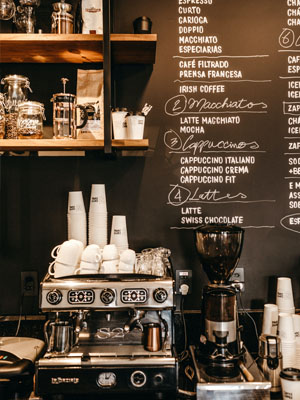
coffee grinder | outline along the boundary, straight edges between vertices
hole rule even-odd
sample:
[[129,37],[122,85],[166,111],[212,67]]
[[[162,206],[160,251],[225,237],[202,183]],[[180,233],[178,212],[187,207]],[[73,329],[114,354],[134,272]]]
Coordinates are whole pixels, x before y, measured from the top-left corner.
[[239,362],[244,352],[243,346],[241,346],[240,331],[237,309],[236,287],[229,282],[229,280],[233,273],[238,263],[242,249],[244,234],[244,230],[240,227],[228,225],[207,225],[198,227],[195,231],[195,236],[196,246],[201,263],[211,283],[203,288],[202,308],[202,324],[199,350],[202,358],[206,366],[205,370],[207,375],[220,378],[234,378],[240,373]]

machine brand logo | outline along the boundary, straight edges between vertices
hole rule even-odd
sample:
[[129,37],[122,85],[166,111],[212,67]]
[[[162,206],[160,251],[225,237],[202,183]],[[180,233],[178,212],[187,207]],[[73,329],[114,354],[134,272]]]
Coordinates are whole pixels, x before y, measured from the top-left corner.
[[62,383],[69,384],[78,384],[79,382],[79,378],[73,377],[52,377],[51,380],[51,384],[53,384],[57,385]]

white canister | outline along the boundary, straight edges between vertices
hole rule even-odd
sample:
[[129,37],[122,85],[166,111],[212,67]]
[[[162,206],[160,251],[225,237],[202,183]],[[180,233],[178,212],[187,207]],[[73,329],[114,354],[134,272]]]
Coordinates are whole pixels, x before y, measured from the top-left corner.
[[138,140],[143,139],[144,133],[145,120],[145,116],[140,112],[136,112],[138,113],[130,113],[126,115],[127,129],[128,139]]
[[117,108],[112,111],[113,135],[115,140],[116,139],[127,139],[127,127],[126,118],[125,118],[128,113],[127,109],[125,108]]
[[282,390],[282,396],[283,400],[300,400],[300,370],[295,368],[286,368],[282,370],[280,374]]

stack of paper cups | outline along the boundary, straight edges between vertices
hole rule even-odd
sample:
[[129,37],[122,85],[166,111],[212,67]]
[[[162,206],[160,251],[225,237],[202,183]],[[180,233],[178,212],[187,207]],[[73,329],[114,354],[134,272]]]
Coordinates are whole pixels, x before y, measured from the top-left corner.
[[88,240],[89,244],[96,244],[102,248],[107,244],[107,209],[105,188],[105,184],[93,184],[91,189],[91,193],[89,211],[89,231]]
[[295,336],[293,319],[292,314],[288,313],[279,313],[278,324],[278,335],[281,340],[282,352],[282,356],[283,368],[288,368],[296,366],[296,340]]
[[265,304],[264,307],[263,319],[262,330],[262,334],[271,335],[277,335],[278,321],[278,306],[275,304]]
[[126,216],[120,215],[114,215],[112,219],[112,223],[110,240],[110,244],[115,244],[120,254],[125,250],[128,249],[127,224],[126,226]]
[[85,247],[87,241],[86,237],[87,225],[85,208],[82,193],[81,191],[70,191],[68,197],[68,210],[67,217],[68,235],[68,239],[74,239],[78,240],[82,242]]
[[295,335],[296,345],[296,368],[300,369],[300,315],[296,314],[295,314],[292,315],[294,328]]
[[293,314],[295,313],[295,309],[293,295],[292,287],[291,278],[285,277],[279,277],[277,280],[276,305],[277,303],[279,312],[284,313],[289,313]]

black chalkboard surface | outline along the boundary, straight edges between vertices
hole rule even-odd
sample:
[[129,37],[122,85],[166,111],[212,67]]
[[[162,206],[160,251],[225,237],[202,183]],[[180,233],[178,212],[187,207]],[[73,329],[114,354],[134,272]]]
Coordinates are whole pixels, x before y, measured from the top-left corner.
[[[4,157],[2,161],[1,210],[2,261],[8,273],[1,285],[4,301],[0,307],[8,313],[18,312],[19,300],[11,295],[19,289],[18,281],[14,280],[20,269],[37,269],[41,278],[47,270],[51,249],[66,238],[66,219],[67,191],[82,190],[88,207],[91,183],[105,183],[110,217],[115,214],[126,215],[130,247],[138,251],[146,247],[163,246],[171,249],[174,269],[193,269],[193,292],[185,301],[186,308],[199,310],[201,303],[201,287],[208,282],[196,254],[193,229],[203,223],[231,223],[245,228],[244,245],[239,266],[245,271],[245,290],[242,296],[245,308],[261,309],[266,302],[275,302],[277,276],[287,276],[292,278],[296,308],[300,306],[300,23],[299,1],[246,0],[114,0],[114,33],[133,33],[133,21],[140,16],[148,16],[152,21],[152,32],[158,35],[155,65],[120,65],[114,67],[114,106],[125,107],[138,112],[146,102],[154,107],[146,118],[145,135],[150,141],[150,149],[141,157],[134,155],[109,159],[98,154],[80,158]],[[24,65],[23,75],[30,74],[33,87],[36,72],[42,66]],[[14,66],[8,64],[6,73],[15,73]]]
[[[295,301],[299,305],[299,275],[300,183],[299,155],[300,113],[300,20],[297,2],[221,0],[178,1],[150,2],[144,1],[135,8],[135,1],[115,1],[116,31],[131,31],[130,22],[138,13],[149,16],[153,22],[153,31],[158,34],[157,60],[142,100],[155,105],[148,119],[148,133],[153,150],[146,159],[144,182],[152,182],[143,189],[147,192],[145,210],[151,210],[151,231],[161,236],[174,252],[174,267],[194,269],[194,291],[189,302],[191,307],[199,304],[199,289],[207,280],[203,273],[194,248],[193,229],[203,223],[222,223],[237,224],[245,229],[245,242],[239,266],[245,269],[244,305],[254,308],[261,307],[265,301],[275,301],[276,276],[290,276],[293,280]],[[126,67],[119,71],[117,104],[125,104],[128,93],[134,86],[134,78]]]

